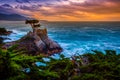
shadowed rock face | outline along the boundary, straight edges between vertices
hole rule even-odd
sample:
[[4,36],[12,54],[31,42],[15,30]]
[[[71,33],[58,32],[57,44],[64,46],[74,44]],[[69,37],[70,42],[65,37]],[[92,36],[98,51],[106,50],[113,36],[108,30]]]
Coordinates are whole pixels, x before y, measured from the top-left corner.
[[62,49],[59,44],[49,38],[47,34],[47,29],[36,29],[35,32],[30,32],[19,40],[14,42],[7,43],[2,47],[4,48],[8,48],[13,45],[16,44],[18,45],[16,49],[26,51],[27,54],[36,55],[41,54],[41,53],[49,56],[50,55],[57,53],[63,52],[62,51]]

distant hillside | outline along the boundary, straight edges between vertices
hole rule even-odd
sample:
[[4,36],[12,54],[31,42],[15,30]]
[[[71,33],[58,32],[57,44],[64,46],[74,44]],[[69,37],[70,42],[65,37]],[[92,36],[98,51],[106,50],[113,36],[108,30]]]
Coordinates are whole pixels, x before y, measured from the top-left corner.
[[13,21],[22,21],[27,19],[31,19],[27,17],[26,17],[16,14],[6,14],[0,13],[0,20],[4,20]]

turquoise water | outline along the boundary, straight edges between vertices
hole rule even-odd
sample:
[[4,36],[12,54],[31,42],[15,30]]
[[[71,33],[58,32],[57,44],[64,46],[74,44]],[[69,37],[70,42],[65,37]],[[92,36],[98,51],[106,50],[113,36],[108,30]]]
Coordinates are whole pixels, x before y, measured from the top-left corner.
[[[58,42],[63,48],[64,49],[63,54],[65,54],[65,56],[70,56],[76,53],[82,54],[86,52],[91,52],[91,50],[98,50],[102,51],[107,50],[117,50],[115,51],[120,52],[120,22],[48,22],[46,23],[40,23],[44,26],[41,27],[46,27],[48,30],[48,34],[53,40]],[[7,40],[4,42],[8,42],[12,41],[17,40],[23,36],[32,29],[31,28],[29,25],[25,25],[24,22],[12,22],[6,21],[8,22],[3,21],[1,22],[0,23],[0,27],[4,27],[8,29],[8,30],[12,30],[14,33],[7,37],[11,38],[11,40]]]

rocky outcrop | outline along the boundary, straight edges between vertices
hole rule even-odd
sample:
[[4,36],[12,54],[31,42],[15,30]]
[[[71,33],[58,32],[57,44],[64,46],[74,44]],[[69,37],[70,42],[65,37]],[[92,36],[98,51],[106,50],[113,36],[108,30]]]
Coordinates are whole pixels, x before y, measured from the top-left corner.
[[12,32],[13,31],[8,31],[4,28],[0,28],[0,44],[2,44],[4,40],[8,39],[10,39],[6,37],[6,38],[2,36],[6,36],[11,34]]
[[17,48],[15,49],[20,50],[26,51],[24,52],[31,55],[36,55],[41,54],[48,55],[48,56],[53,54],[62,52],[62,49],[58,43],[50,39],[47,34],[47,29],[46,28],[44,29],[37,29],[33,32],[30,32],[19,40],[17,41],[12,42],[8,43],[7,43],[2,47],[5,49],[10,47],[15,44],[17,44]]
[[13,32],[12,31],[8,31],[4,28],[0,28],[0,35],[9,35]]
[[0,37],[0,44],[2,44],[4,39],[5,38]]

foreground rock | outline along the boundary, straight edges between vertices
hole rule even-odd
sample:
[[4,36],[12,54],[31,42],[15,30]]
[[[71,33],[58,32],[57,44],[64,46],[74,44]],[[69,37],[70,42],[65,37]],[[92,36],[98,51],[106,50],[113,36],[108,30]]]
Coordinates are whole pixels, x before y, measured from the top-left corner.
[[37,29],[33,32],[30,32],[19,40],[17,41],[12,42],[8,43],[7,43],[2,47],[5,49],[6,49],[12,46],[13,45],[17,44],[16,50],[26,51],[24,52],[31,55],[34,55],[43,54],[48,56],[53,54],[62,52],[62,49],[58,43],[50,39],[47,34],[47,30],[45,29]]

